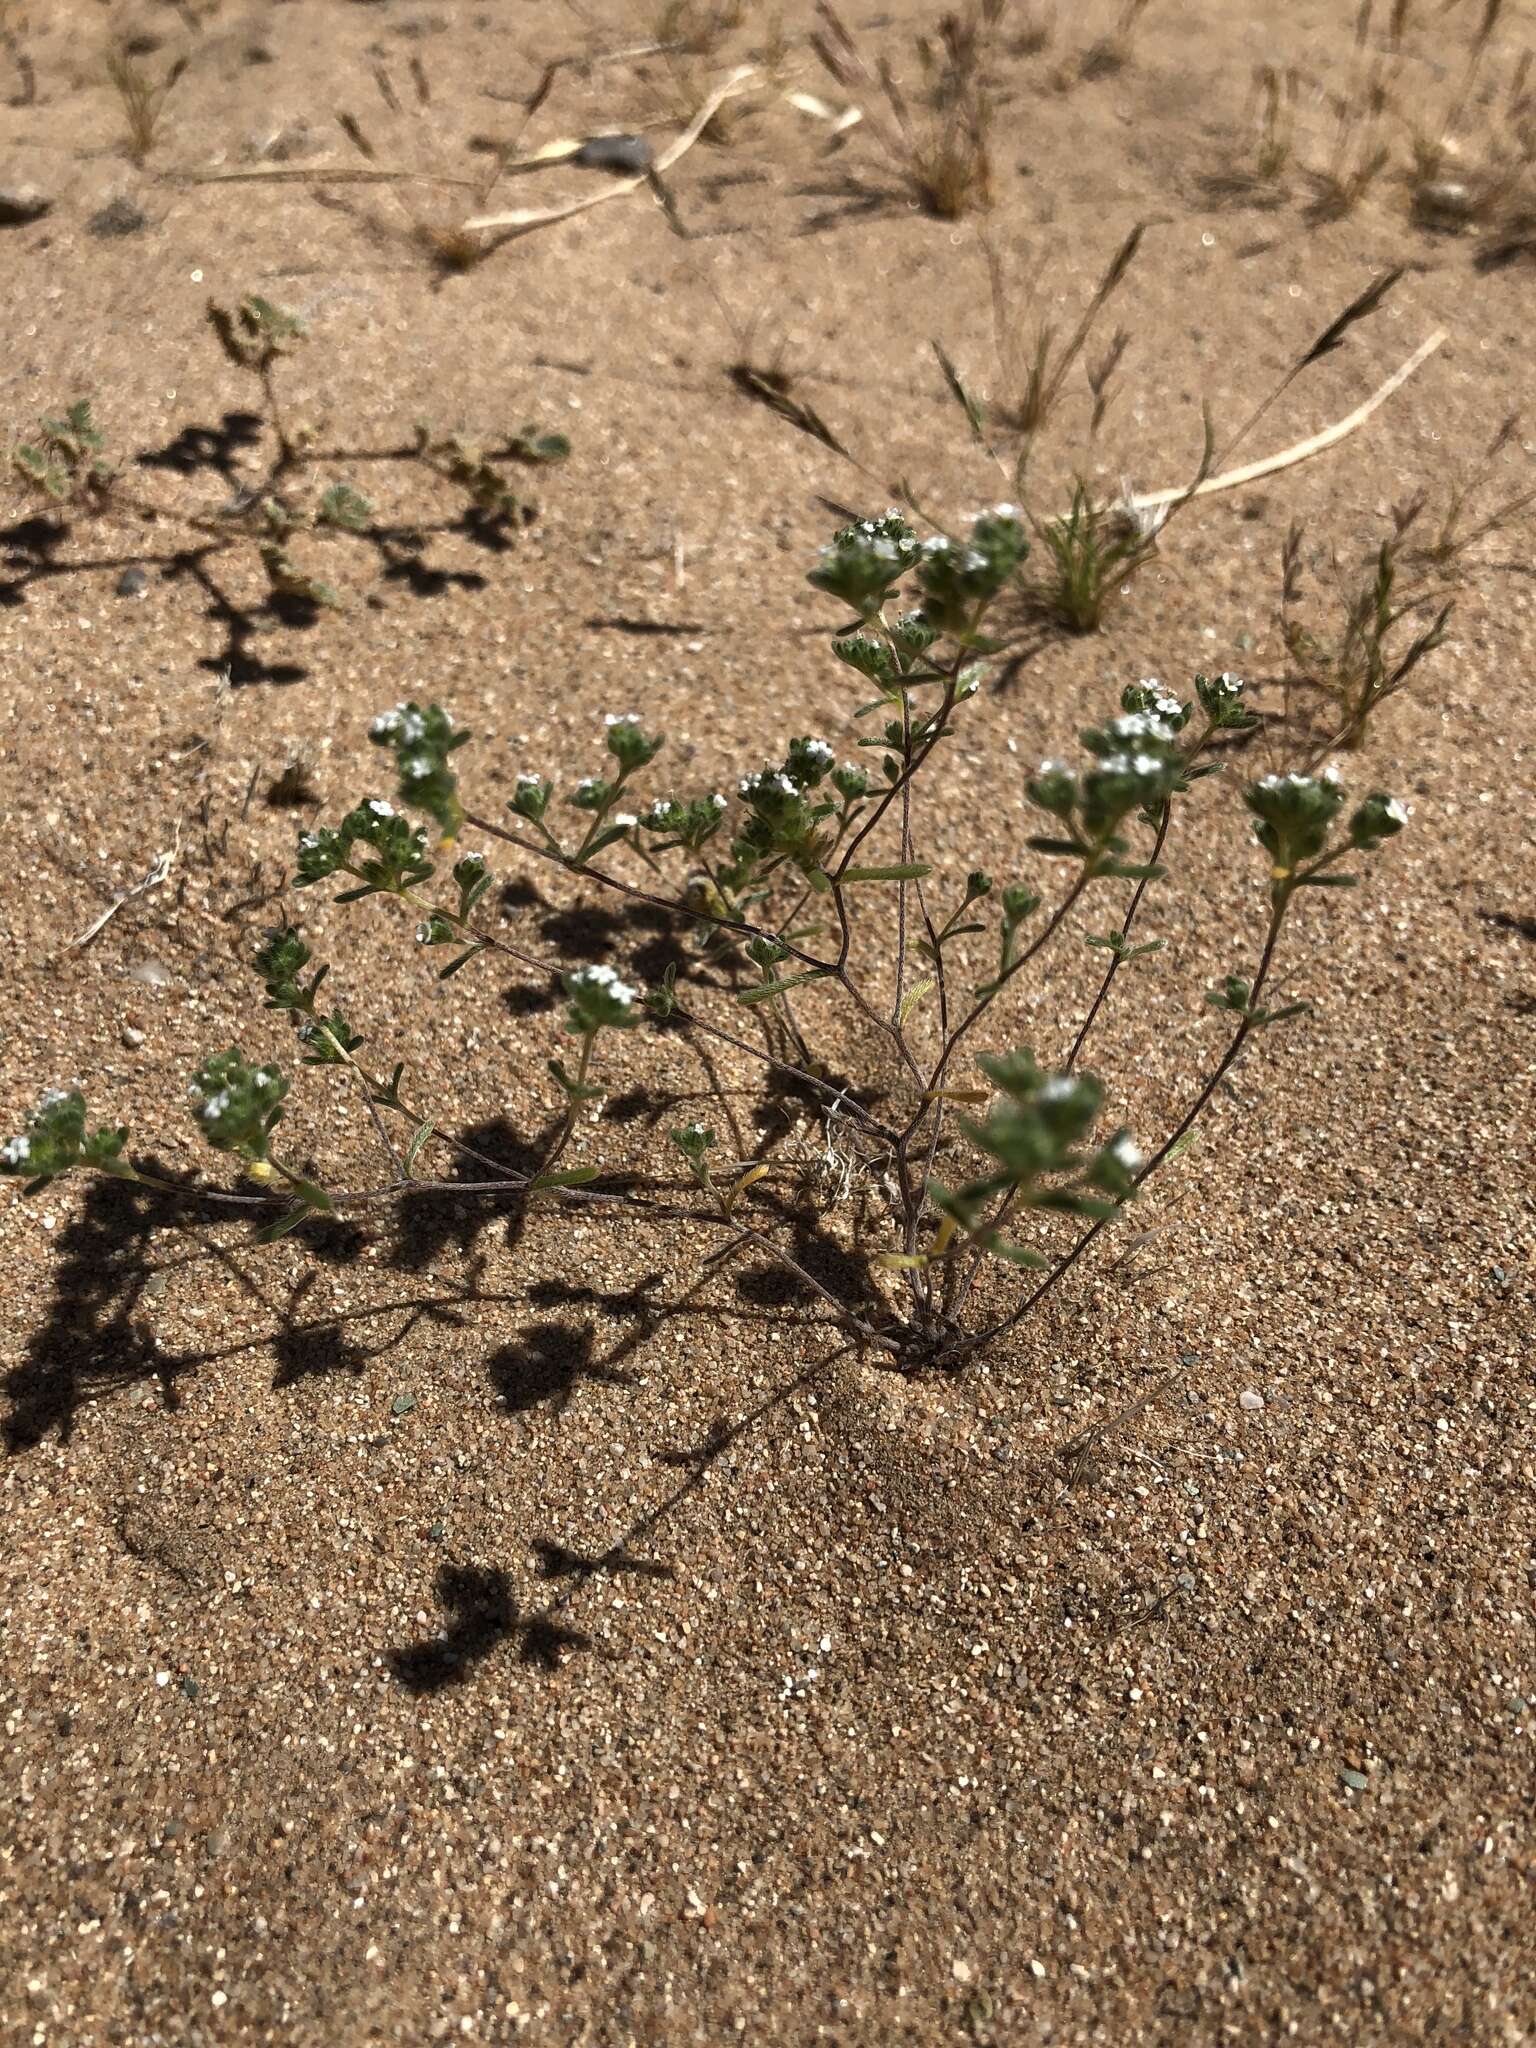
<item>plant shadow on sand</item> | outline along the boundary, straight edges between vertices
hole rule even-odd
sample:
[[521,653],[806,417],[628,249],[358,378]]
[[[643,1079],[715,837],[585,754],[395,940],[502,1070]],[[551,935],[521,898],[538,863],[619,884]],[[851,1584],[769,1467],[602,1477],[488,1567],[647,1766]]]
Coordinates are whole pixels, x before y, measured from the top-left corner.
[[[261,441],[266,424],[258,413],[231,410],[215,425],[188,423],[165,445],[138,455],[136,467],[186,477],[204,473],[223,480],[232,490],[228,504],[194,521],[199,538],[155,545],[157,532],[179,526],[177,513],[140,504],[123,510],[124,543],[108,552],[77,553],[74,528],[65,512],[28,515],[0,529],[0,607],[22,606],[33,586],[63,578],[116,575],[119,599],[134,600],[149,591],[151,571],[162,584],[191,584],[204,600],[204,615],[223,635],[197,665],[237,687],[293,685],[309,678],[309,666],[266,647],[272,636],[310,631],[323,623],[328,604],[302,590],[267,589],[254,596],[240,596],[220,565],[260,537],[237,523],[260,497],[241,483],[241,462]],[[514,550],[517,531],[535,522],[538,508],[528,502],[511,522],[488,516],[471,504],[451,517],[426,521],[366,520],[333,537],[364,546],[376,556],[379,586],[357,600],[375,611],[384,604],[379,588],[398,589],[423,600],[484,590],[490,580],[479,570],[445,567],[428,558],[433,540],[448,537],[498,557]],[[413,447],[371,450],[328,449],[322,459],[329,464],[406,463],[416,459]],[[226,517],[230,523],[227,537],[211,530]]]
[[[628,1286],[606,1289],[560,1277],[542,1278],[509,1292],[486,1284],[491,1252],[478,1239],[505,1225],[508,1249],[518,1242],[520,1200],[514,1195],[468,1205],[426,1195],[403,1198],[385,1241],[384,1270],[422,1279],[419,1289],[356,1308],[306,1316],[306,1303],[323,1266],[350,1267],[379,1242],[378,1229],[342,1218],[316,1218],[295,1234],[307,1263],[273,1316],[271,1280],[250,1257],[250,1242],[195,1184],[144,1158],[141,1166],[175,1185],[165,1190],[108,1178],[94,1180],[55,1240],[51,1298],[22,1358],[0,1384],[10,1406],[2,1427],[9,1454],[23,1456],[54,1435],[66,1443],[89,1404],[158,1388],[161,1413],[178,1410],[182,1383],[212,1363],[269,1353],[274,1392],[338,1373],[358,1379],[426,1323],[470,1337],[482,1305],[515,1306],[528,1317],[515,1337],[486,1353],[479,1368],[508,1418],[540,1411],[558,1422],[588,1386],[626,1390],[637,1384],[629,1363],[673,1323],[694,1323],[702,1334],[727,1320],[826,1333],[828,1352],[741,1417],[717,1419],[699,1444],[652,1449],[657,1463],[682,1473],[676,1485],[602,1551],[584,1551],[550,1534],[532,1543],[539,1579],[559,1586],[546,1600],[520,1598],[507,1569],[491,1561],[445,1561],[433,1582],[445,1622],[434,1635],[390,1650],[387,1667],[403,1689],[423,1695],[463,1683],[505,1653],[548,1673],[593,1644],[571,1613],[590,1581],[625,1573],[654,1583],[673,1576],[666,1561],[635,1553],[703,1483],[719,1458],[846,1347],[836,1322],[797,1279],[757,1261],[723,1282],[718,1258],[678,1289],[657,1269]],[[212,1262],[232,1278],[269,1327],[218,1345],[178,1349],[157,1335],[155,1303],[180,1269]],[[797,1259],[840,1298],[867,1307],[871,1284],[867,1263],[832,1240],[811,1207],[772,1196],[771,1209],[790,1234]],[[538,1157],[538,1143],[493,1120],[465,1132],[463,1140],[512,1167]],[[429,1284],[435,1263],[454,1245],[470,1262],[462,1282]],[[194,1247],[166,1255],[163,1234],[190,1221],[197,1225]]]

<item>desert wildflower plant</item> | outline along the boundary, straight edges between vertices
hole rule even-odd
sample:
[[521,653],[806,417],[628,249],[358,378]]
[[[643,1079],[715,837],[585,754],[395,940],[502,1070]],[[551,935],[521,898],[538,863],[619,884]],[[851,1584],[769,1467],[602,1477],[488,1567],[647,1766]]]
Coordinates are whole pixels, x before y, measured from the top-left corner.
[[[976,516],[965,536],[922,538],[898,511],[845,525],[822,550],[809,578],[845,615],[830,641],[864,728],[849,761],[819,737],[799,736],[723,790],[674,786],[662,771],[663,739],[632,709],[607,716],[590,773],[566,787],[526,763],[500,816],[477,813],[459,775],[466,734],[438,704],[410,700],[380,713],[370,729],[394,786],[298,839],[295,883],[347,903],[396,903],[440,979],[497,955],[564,992],[560,1043],[544,1048],[555,1115],[539,1159],[515,1175],[452,1138],[452,1105],[414,1102],[403,1068],[377,1065],[298,926],[271,931],[251,962],[271,1008],[290,1017],[303,1065],[330,1068],[371,1120],[390,1169],[375,1187],[341,1190],[283,1153],[281,1126],[291,1083],[272,1056],[217,1049],[190,1079],[189,1110],[203,1140],[241,1165],[246,1189],[186,1193],[246,1206],[269,1239],[323,1215],[435,1190],[578,1205],[642,1204],[675,1216],[679,1183],[732,1251],[770,1252],[822,1298],[857,1341],[901,1368],[955,1367],[1032,1311],[1180,1149],[1252,1039],[1295,1018],[1305,1004],[1275,1001],[1272,982],[1287,927],[1316,892],[1343,892],[1408,817],[1395,797],[1374,791],[1351,803],[1335,771],[1263,776],[1243,792],[1253,866],[1253,943],[1202,996],[1229,1024],[1222,1044],[1168,1132],[1137,1137],[1113,1116],[1114,1089],[1087,1061],[1093,1033],[1127,972],[1161,943],[1144,929],[1178,818],[1223,764],[1218,742],[1252,725],[1240,678],[1197,674],[1187,692],[1141,681],[1026,780],[1036,822],[1017,873],[942,873],[927,853],[940,749],[972,717],[990,653],[987,614],[1022,573],[1030,542],[1021,515],[1005,504]],[[850,1305],[774,1234],[781,1210],[762,1199],[767,1160],[730,1157],[706,1118],[680,1124],[650,1177],[565,1161],[582,1107],[603,1096],[608,1048],[666,1029],[750,1056],[815,1103],[826,1142],[877,1194],[878,1300]],[[536,866],[670,913],[693,942],[661,982],[647,987],[602,963],[573,966],[533,953],[485,914],[495,858],[507,876]],[[52,1091],[0,1153],[3,1171],[37,1183],[76,1170],[141,1179],[122,1129],[91,1127],[80,1090]],[[1103,962],[1095,993],[1064,1056],[1012,1044],[1014,1000],[1049,947],[1087,945]],[[878,1087],[839,1079],[814,1048],[835,1007],[882,1045]],[[418,1166],[428,1148],[446,1147],[482,1170],[434,1182]],[[1012,1291],[974,1288],[987,1260],[1019,1277]]]

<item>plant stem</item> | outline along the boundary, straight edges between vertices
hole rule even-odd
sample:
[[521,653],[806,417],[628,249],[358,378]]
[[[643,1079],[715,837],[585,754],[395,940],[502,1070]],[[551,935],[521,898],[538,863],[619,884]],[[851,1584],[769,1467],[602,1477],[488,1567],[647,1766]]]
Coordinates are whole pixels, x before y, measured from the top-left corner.
[[[1291,890],[1287,887],[1276,892],[1263,950],[1248,999],[1249,1013],[1241,1019],[1226,1051],[1179,1124],[1135,1177],[1132,1190],[1138,1190],[1161,1166],[1201,1116],[1224,1078],[1240,1055],[1255,1026],[1253,1014],[1268,978]],[[1097,1220],[1009,1316],[986,1331],[964,1340],[959,1349],[972,1351],[1012,1329],[1049,1294],[1123,1207],[1123,1202],[1109,1214]]]
[[[1123,961],[1123,953],[1117,949],[1112,955],[1095,996],[1065,1062],[1065,1071],[1072,1071],[1101,1008],[1108,996]],[[1152,876],[1144,873],[1137,882],[1119,934],[1122,946],[1127,942]],[[1165,800],[1162,807],[1155,839],[1147,864],[1154,867],[1160,858],[1170,824],[1171,804]]]

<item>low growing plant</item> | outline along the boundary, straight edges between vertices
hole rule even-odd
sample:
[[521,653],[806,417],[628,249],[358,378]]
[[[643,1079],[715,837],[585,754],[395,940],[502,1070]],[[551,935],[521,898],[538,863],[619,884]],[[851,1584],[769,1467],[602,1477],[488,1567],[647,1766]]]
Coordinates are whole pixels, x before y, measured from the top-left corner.
[[[453,1138],[453,1105],[413,1099],[400,1064],[384,1072],[297,926],[272,931],[253,960],[271,1009],[290,1018],[304,1065],[330,1069],[363,1100],[389,1164],[377,1186],[341,1191],[281,1144],[290,1081],[270,1052],[217,1051],[193,1075],[189,1107],[201,1137],[240,1166],[255,1191],[184,1189],[193,1198],[253,1208],[268,1240],[322,1216],[432,1192],[602,1207],[633,1203],[675,1216],[674,1182],[567,1161],[578,1117],[605,1089],[605,1054],[617,1037],[674,1031],[756,1062],[816,1103],[827,1149],[873,1198],[882,1296],[844,1300],[777,1234],[771,1159],[733,1157],[704,1117],[672,1129],[693,1219],[714,1224],[728,1252],[767,1251],[826,1302],[856,1340],[904,1369],[957,1365],[1035,1308],[1153,1175],[1177,1155],[1249,1042],[1306,1008],[1274,993],[1281,940],[1305,900],[1355,884],[1351,870],[1402,828],[1404,808],[1379,791],[1350,808],[1335,774],[1264,776],[1243,794],[1258,853],[1251,954],[1204,992],[1229,1028],[1169,1131],[1143,1146],[1106,1110],[1110,1092],[1082,1058],[1121,976],[1161,943],[1142,928],[1175,826],[1198,785],[1221,771],[1211,743],[1250,723],[1239,678],[1199,675],[1186,696],[1143,681],[1026,782],[1037,823],[1015,872],[942,872],[928,850],[933,822],[945,815],[940,751],[974,710],[988,653],[987,616],[1029,549],[1023,522],[1007,506],[979,515],[965,539],[920,539],[897,512],[842,528],[809,576],[845,613],[831,641],[866,727],[848,761],[806,735],[740,776],[730,795],[657,779],[664,739],[630,711],[609,715],[592,773],[562,785],[527,762],[500,817],[475,812],[458,776],[464,733],[438,705],[409,701],[379,715],[369,735],[393,770],[394,800],[374,796],[298,840],[296,886],[337,889],[337,902],[395,905],[443,979],[494,955],[564,989],[563,1044],[547,1060],[556,1120],[528,1170],[512,1174]],[[668,913],[692,934],[692,949],[651,988],[600,963],[572,967],[532,952],[486,914],[494,879],[487,852]],[[3,1171],[39,1182],[76,1169],[143,1180],[121,1129],[92,1127],[79,1089],[53,1090],[0,1154]],[[1067,1049],[1010,1047],[1011,1004],[1050,945],[1093,947],[1104,957],[1093,1000]],[[879,1042],[879,1070],[856,1087],[815,1050],[839,1022]],[[1029,1277],[1012,1297],[977,1312],[973,1285],[984,1260]],[[481,1172],[435,1181],[419,1165],[429,1148],[463,1155]]]
[[[291,416],[280,387],[279,366],[310,341],[300,317],[253,293],[232,304],[209,302],[209,326],[228,362],[260,388],[260,410],[245,439],[266,453],[223,503],[202,507],[148,503],[128,485],[129,466],[112,461],[92,401],[79,399],[12,444],[10,466],[15,477],[54,515],[175,523],[188,537],[174,555],[115,556],[109,566],[154,559],[191,570],[229,614],[236,608],[211,579],[218,559],[242,552],[259,566],[271,610],[293,622],[342,603],[340,589],[322,569],[321,553],[339,541],[368,545],[395,574],[409,573],[426,541],[419,524],[385,524],[371,499],[343,473],[352,464],[413,465],[445,482],[462,501],[456,527],[483,545],[504,546],[534,512],[514,478],[519,470],[557,464],[570,453],[567,437],[529,426],[487,442],[417,423],[407,443],[386,449],[349,450],[323,447],[316,425]],[[207,435],[190,428],[176,448],[146,459],[161,467],[196,469]],[[62,573],[44,548],[34,573]],[[228,463],[212,464],[227,483]]]

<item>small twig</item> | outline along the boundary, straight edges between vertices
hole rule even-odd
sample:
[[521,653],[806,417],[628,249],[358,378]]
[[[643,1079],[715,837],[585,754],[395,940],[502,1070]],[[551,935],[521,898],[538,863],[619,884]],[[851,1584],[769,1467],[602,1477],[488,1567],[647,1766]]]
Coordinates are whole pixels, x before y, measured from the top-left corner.
[[1182,485],[1130,496],[1121,502],[1127,510],[1138,511],[1153,509],[1193,496],[1198,497],[1232,489],[1301,462],[1333,446],[1357,429],[1423,365],[1448,337],[1446,329],[1436,329],[1368,399],[1347,416],[1306,439],[1274,455],[1206,479],[1193,487]]
[[650,186],[655,175],[667,171],[696,143],[723,102],[742,91],[758,75],[755,66],[738,67],[707,97],[687,128],[657,157],[646,173],[616,182],[607,188],[553,208],[520,210],[508,213],[473,217],[462,225],[469,231],[501,232],[502,239],[550,225]]
[[119,894],[99,916],[82,932],[66,942],[63,951],[79,950],[89,945],[124,905],[166,881],[179,851],[180,827],[178,822],[172,847],[157,854],[150,868],[138,882]]

